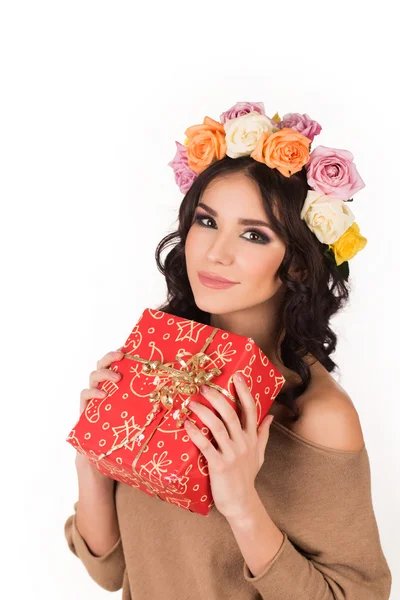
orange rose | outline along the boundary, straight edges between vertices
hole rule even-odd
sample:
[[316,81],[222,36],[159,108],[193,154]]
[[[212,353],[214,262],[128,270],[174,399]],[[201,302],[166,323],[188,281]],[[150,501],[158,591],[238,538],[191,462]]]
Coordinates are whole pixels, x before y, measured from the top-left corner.
[[274,133],[263,132],[256,147],[250,156],[256,160],[265,164],[271,168],[277,168],[282,175],[289,177],[293,174],[301,170],[304,165],[309,161],[309,148],[311,143],[310,139],[298,132],[290,128],[284,128]]
[[187,149],[188,165],[191,170],[198,174],[203,171],[212,163],[223,158],[226,154],[225,130],[224,125],[206,116],[204,120],[203,124],[192,126],[186,129],[185,134],[187,138],[185,145]]

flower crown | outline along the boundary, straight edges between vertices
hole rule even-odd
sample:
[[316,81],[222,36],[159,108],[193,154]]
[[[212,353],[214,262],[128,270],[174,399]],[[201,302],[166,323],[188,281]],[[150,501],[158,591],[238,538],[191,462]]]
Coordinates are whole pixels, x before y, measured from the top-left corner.
[[206,116],[202,124],[192,126],[186,129],[184,145],[176,141],[177,150],[174,159],[167,164],[173,168],[176,183],[185,195],[199,174],[211,164],[227,156],[234,159],[243,156],[249,156],[288,177],[299,171],[305,166],[307,173],[307,183],[310,188],[301,211],[301,217],[322,244],[327,245],[323,253],[335,264],[347,281],[349,274],[348,261],[366,246],[367,239],[361,235],[352,212],[346,203],[353,201],[352,195],[366,186],[354,165],[352,152],[318,145],[310,154],[312,140],[323,128],[306,114],[288,113],[281,120],[277,112],[272,118],[266,116],[263,102],[239,102],[220,115],[220,123]]

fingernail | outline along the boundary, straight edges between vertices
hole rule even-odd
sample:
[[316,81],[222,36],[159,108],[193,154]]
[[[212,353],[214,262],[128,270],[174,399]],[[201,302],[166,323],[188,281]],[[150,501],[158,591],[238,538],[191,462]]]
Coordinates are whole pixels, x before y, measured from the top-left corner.
[[205,395],[209,392],[209,390],[205,385],[201,385],[200,390],[201,393]]
[[242,382],[244,380],[242,375],[240,374],[242,373],[236,372],[234,376],[235,380],[239,382]]

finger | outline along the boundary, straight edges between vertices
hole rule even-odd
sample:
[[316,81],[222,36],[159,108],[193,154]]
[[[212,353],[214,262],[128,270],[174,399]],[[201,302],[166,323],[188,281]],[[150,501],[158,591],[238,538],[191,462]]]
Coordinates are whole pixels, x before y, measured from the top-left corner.
[[114,362],[121,359],[123,356],[123,352],[121,351],[114,351],[108,353],[97,362],[96,369],[100,369],[108,367]]
[[257,432],[257,410],[255,402],[243,376],[240,372],[236,372],[233,378],[234,384],[241,403],[242,409],[241,417],[243,429],[249,434],[253,434]]
[[197,446],[208,462],[215,461],[219,460],[220,456],[219,452],[213,445],[211,441],[207,439],[200,429],[189,419],[186,419],[185,424],[185,429],[193,443]]
[[95,397],[98,398],[102,397],[106,397],[108,394],[107,392],[101,389],[95,388],[87,388],[83,390],[82,389],[80,396],[81,401],[86,402],[91,399]]
[[104,381],[111,381],[115,383],[121,380],[121,374],[115,372],[111,369],[100,369],[92,372],[89,377],[89,387],[92,388],[96,387],[97,384]]
[[258,439],[258,445],[261,459],[264,457],[267,444],[269,439],[270,427],[272,422],[274,418],[274,415],[266,415],[263,420],[258,429],[257,435]]
[[232,441],[225,425],[219,417],[203,404],[191,401],[188,406],[193,413],[197,415],[205,426],[208,427],[222,453],[230,453],[232,444]]
[[222,418],[226,428],[228,431],[231,439],[235,440],[238,436],[242,434],[242,425],[239,416],[223,394],[208,386],[204,385],[200,387],[201,392],[219,414]]
[[103,390],[95,388],[91,388],[89,389],[85,389],[81,391],[80,398],[80,414],[85,410],[88,403],[91,399],[98,398],[104,398],[109,394]]

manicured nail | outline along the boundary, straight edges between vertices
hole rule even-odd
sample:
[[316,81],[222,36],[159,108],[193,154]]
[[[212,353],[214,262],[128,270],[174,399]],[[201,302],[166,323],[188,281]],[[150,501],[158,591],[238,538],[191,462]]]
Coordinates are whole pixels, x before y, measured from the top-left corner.
[[236,372],[234,376],[235,380],[238,382],[242,382],[244,380],[242,375],[240,374],[242,373]]
[[209,390],[209,388],[207,386],[203,385],[201,385],[200,390],[201,393],[205,395],[208,394]]

